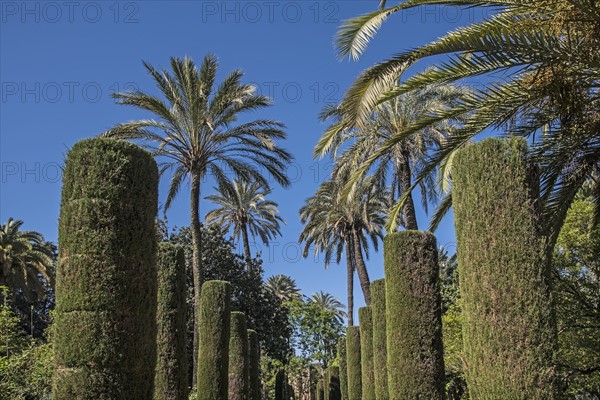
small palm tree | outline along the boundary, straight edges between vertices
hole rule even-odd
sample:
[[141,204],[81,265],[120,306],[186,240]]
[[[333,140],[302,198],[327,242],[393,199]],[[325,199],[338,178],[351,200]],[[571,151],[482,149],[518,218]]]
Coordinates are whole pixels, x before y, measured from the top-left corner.
[[32,302],[44,296],[47,285],[54,285],[53,267],[54,263],[54,255],[51,247],[45,242],[43,237],[40,233],[33,231],[21,231],[20,229],[24,222],[20,220],[9,218],[7,223],[0,225],[0,286],[9,286],[14,297],[19,290],[24,296],[26,300]]
[[346,306],[342,303],[334,296],[332,294],[320,291],[312,294],[310,298],[310,301],[331,312],[335,315],[336,319],[342,323],[347,314],[344,310]]
[[293,301],[301,298],[302,296],[299,289],[296,284],[295,280],[288,276],[279,274],[272,276],[266,281],[265,287],[273,293],[277,297],[283,302]]
[[254,239],[258,235],[267,247],[270,240],[281,235],[279,222],[286,223],[278,214],[277,202],[265,199],[272,192],[257,182],[249,183],[242,179],[234,179],[232,183],[228,181],[222,181],[217,190],[218,194],[205,197],[220,207],[206,214],[206,223],[216,222],[226,230],[233,228],[233,234],[236,240],[241,236],[243,240],[245,256],[249,268],[251,264],[251,257],[249,239],[249,232]]
[[201,226],[199,205],[202,180],[210,173],[219,183],[226,180],[226,168],[245,179],[255,181],[269,187],[264,171],[268,172],[282,186],[290,185],[285,170],[292,157],[289,153],[278,146],[277,141],[286,137],[283,124],[276,121],[260,119],[242,123],[237,121],[241,114],[267,107],[272,103],[269,98],[256,94],[255,86],[242,83],[243,71],[236,70],[229,74],[220,85],[216,85],[218,62],[215,56],[207,55],[199,69],[190,58],[171,58],[171,71],[154,69],[149,63],[144,63],[164,99],[139,91],[116,93],[114,96],[119,104],[132,106],[149,112],[157,119],[146,119],[118,124],[101,136],[142,141],[163,163],[160,172],[173,171],[170,185],[164,209],[168,210],[185,180],[190,181],[190,216],[193,251],[192,255],[194,298],[194,383],[196,375],[198,340],[197,314],[200,308],[200,295],[203,276],[201,265]]

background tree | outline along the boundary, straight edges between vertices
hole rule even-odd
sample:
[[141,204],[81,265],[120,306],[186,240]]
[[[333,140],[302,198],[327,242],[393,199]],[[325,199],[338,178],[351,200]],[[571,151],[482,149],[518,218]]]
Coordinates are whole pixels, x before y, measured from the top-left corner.
[[312,294],[309,301],[313,302],[318,305],[324,309],[332,312],[341,324],[344,319],[347,315],[344,310],[346,306],[342,303],[334,296],[332,294],[321,291]]
[[279,274],[269,277],[265,285],[265,287],[269,290],[284,303],[290,301],[298,299],[302,297],[300,290],[297,286],[295,280],[288,276]]

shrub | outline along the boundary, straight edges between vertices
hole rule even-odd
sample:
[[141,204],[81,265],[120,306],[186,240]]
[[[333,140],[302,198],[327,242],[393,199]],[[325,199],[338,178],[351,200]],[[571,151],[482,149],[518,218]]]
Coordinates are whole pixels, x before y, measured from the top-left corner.
[[385,282],[384,278],[371,282],[371,303],[373,334],[373,360],[375,393],[376,400],[386,400],[389,398],[387,382],[387,354],[386,331],[386,311]]
[[339,367],[332,367],[334,366],[328,368],[328,391],[327,400],[341,400],[341,395],[339,373]]
[[248,386],[249,400],[260,400],[261,398],[260,362],[260,347],[257,332],[249,329],[247,332],[248,336]]
[[361,374],[361,347],[360,328],[357,326],[349,326],[346,333],[346,351],[348,396],[348,400],[361,400],[362,393]]
[[229,349],[229,400],[247,400],[248,396],[248,379],[249,375],[248,358],[248,339],[245,313],[240,312],[231,312],[230,336]]
[[361,373],[362,395],[362,400],[375,400],[374,364],[373,355],[373,334],[372,315],[371,306],[359,308],[359,313],[361,352]]
[[346,337],[341,337],[338,342],[337,350],[337,354],[339,362],[339,369],[340,391],[342,400],[348,400],[348,392],[347,369],[346,346]]

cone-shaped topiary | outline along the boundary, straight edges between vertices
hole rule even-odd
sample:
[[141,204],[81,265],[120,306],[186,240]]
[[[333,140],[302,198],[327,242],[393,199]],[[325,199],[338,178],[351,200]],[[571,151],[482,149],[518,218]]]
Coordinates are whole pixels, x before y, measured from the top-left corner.
[[341,395],[339,373],[339,367],[329,367],[328,372],[328,391],[327,400],[341,400]]
[[56,295],[55,341],[54,346],[56,368],[53,385],[53,398],[57,400],[90,399],[152,399],[156,360],[156,288],[157,284],[155,219],[158,205],[158,168],[152,156],[136,145],[112,139],[89,139],[76,143],[68,153],[64,169],[59,230],[59,263],[57,272]]
[[544,239],[540,234],[539,189],[539,178],[533,166],[527,159],[527,145],[524,139],[489,139],[469,146],[457,154],[453,170],[453,199],[458,248],[459,274],[463,316],[463,334],[466,377],[472,399],[555,399],[555,374],[552,367],[555,344],[555,327],[549,292],[549,265],[545,256]]
[[186,340],[186,329],[187,325],[186,310],[186,288],[185,257],[183,247],[164,242],[160,244],[158,255],[158,279],[157,330],[157,361],[155,378],[154,395],[154,400],[188,400],[188,376]]
[[248,336],[248,386],[249,400],[260,400],[261,396],[260,364],[260,346],[256,330],[249,329],[247,332]]
[[249,391],[248,388],[249,368],[248,363],[248,341],[246,319],[245,313],[240,312],[231,312],[230,336],[229,351],[229,400],[247,400]]
[[362,393],[361,374],[361,347],[360,328],[357,326],[349,326],[346,333],[346,351],[347,373],[348,396],[348,400],[361,400]]
[[286,378],[284,370],[280,370],[276,373],[275,380],[275,400],[284,400],[285,398],[286,384],[287,386]]
[[373,350],[373,336],[372,313],[370,305],[368,306],[359,308],[359,319],[361,350],[361,373],[362,395],[362,400],[375,400],[375,392]]
[[375,396],[377,400],[388,400],[389,397],[387,383],[387,353],[386,330],[386,311],[385,282],[384,278],[371,282],[371,304],[373,331],[373,361],[375,389]]
[[442,400],[445,394],[441,315],[441,302],[439,286],[436,239],[431,233],[415,231],[404,231],[388,235],[384,241],[386,304],[387,356],[389,398],[393,400],[417,399]]
[[200,333],[199,338],[197,389],[197,400],[228,400],[228,374],[230,330],[230,307],[231,285],[224,281],[208,281],[203,284],[199,320]]
[[340,391],[342,400],[348,400],[348,392],[347,369],[346,346],[346,337],[341,337],[338,342],[337,347],[337,354],[339,361],[339,369]]

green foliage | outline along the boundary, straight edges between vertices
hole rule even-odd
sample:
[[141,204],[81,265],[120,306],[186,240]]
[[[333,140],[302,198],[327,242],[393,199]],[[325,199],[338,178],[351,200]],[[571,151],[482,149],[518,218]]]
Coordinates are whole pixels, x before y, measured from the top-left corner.
[[384,241],[384,258],[386,297],[387,358],[389,395],[390,399],[410,399],[423,398],[440,400],[444,398],[444,369],[441,316],[441,303],[439,287],[436,240],[431,233],[416,231],[405,231],[389,234]]
[[339,369],[340,390],[341,400],[348,400],[348,378],[346,348],[346,338],[347,337],[343,336],[339,338],[337,346],[337,358]]
[[357,326],[348,326],[346,334],[346,354],[347,374],[348,396],[348,400],[361,400],[362,393],[361,352],[361,345],[360,328]]
[[56,366],[52,396],[57,400],[77,398],[113,399],[152,398],[152,393],[156,359],[156,257],[155,220],[158,198],[158,168],[151,155],[133,144],[112,139],[92,139],[78,142],[67,155],[64,171],[59,229],[59,247],[60,261],[57,272],[55,334],[54,350]]
[[285,396],[286,389],[287,385],[287,380],[285,372],[283,369],[282,369],[277,372],[275,379],[275,395],[274,399],[277,400],[282,400],[286,399]]
[[248,342],[248,400],[261,400],[261,383],[260,356],[261,358],[260,346],[257,334],[255,330],[247,330]]
[[197,400],[228,400],[228,368],[229,362],[231,286],[227,281],[206,281],[202,288],[201,307],[199,315],[199,347],[197,373]]
[[462,357],[463,346],[462,329],[462,314],[459,305],[451,305],[442,316],[442,326],[444,349],[444,359],[446,379],[446,392],[448,400],[467,400],[466,384],[464,376],[464,369]]
[[374,362],[373,355],[373,327],[371,306],[358,308],[359,313],[361,352],[361,366],[362,400],[375,400]]
[[249,393],[249,377],[248,334],[246,324],[246,317],[244,313],[238,312],[232,312],[231,317],[229,351],[229,368],[228,372],[229,378],[229,400],[247,400]]
[[324,382],[321,378],[317,383],[316,394],[316,399],[319,400],[325,400],[325,393],[324,386]]
[[188,368],[186,331],[187,327],[187,321],[185,259],[183,247],[164,242],[160,244],[157,263],[158,275],[158,297],[156,318],[157,322],[157,361],[154,388],[154,399],[159,400],[185,400],[188,396]]
[[471,397],[475,399],[555,399],[555,374],[553,363],[556,340],[556,333],[549,291],[549,267],[546,257],[544,238],[540,234],[537,181],[537,176],[527,157],[527,145],[524,139],[487,139],[479,143],[468,146],[456,156],[453,172],[453,191],[455,222],[457,236],[464,350],[467,380]]
[[339,367],[331,366],[328,370],[328,391],[327,400],[341,400],[341,392],[339,375],[340,375]]
[[387,351],[386,328],[386,311],[385,282],[384,278],[371,282],[371,291],[372,301],[371,305],[373,330],[373,362],[374,374],[375,396],[376,400],[387,400],[389,396],[387,383],[388,379],[387,373]]

